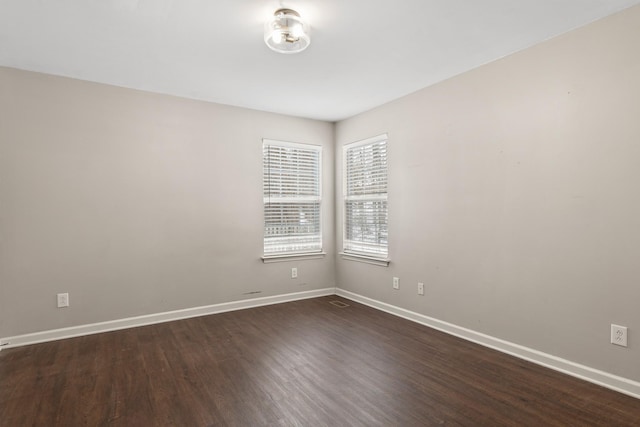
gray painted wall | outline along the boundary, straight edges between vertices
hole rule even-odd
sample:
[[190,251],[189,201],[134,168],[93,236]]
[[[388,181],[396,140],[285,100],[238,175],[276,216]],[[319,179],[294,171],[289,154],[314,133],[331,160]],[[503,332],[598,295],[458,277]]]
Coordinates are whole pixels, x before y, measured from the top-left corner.
[[[0,333],[1,337],[244,299],[249,291],[263,291],[255,296],[269,296],[335,286],[334,273],[334,215],[333,124],[176,98],[5,68],[0,68],[0,309]],[[324,245],[328,254],[325,259],[269,264],[262,264],[262,137],[323,145]],[[71,307],[56,309],[57,292],[70,292]],[[290,279],[290,267],[298,266],[298,280]]]
[[[337,285],[343,289],[635,380],[640,380],[640,87],[640,7],[636,7],[337,124],[337,218],[342,218],[341,157],[344,144],[387,132],[389,164],[390,268],[337,259]],[[629,348],[609,344],[610,323],[629,326]],[[425,283],[426,296],[417,296],[418,281]],[[400,277],[400,290],[392,290],[392,276]],[[337,238],[340,243],[343,229],[338,221]]]

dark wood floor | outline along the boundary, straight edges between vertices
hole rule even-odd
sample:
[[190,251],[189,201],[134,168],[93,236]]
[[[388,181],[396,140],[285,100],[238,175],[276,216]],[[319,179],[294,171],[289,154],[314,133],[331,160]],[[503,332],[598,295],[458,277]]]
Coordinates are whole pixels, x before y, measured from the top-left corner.
[[91,426],[108,425],[131,426],[379,426],[455,425],[464,426],[640,426],[640,400],[629,397],[456,338],[352,302],[344,309],[329,304],[338,296],[313,299],[11,349],[0,351],[0,426]]

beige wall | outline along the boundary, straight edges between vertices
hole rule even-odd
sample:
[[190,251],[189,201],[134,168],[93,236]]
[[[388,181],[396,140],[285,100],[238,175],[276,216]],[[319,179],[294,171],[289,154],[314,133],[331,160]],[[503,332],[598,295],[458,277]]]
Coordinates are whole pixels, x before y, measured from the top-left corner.
[[[176,98],[5,68],[0,69],[0,337],[244,299],[249,291],[263,291],[251,297],[276,295],[334,286],[334,217],[333,124]],[[323,260],[262,264],[262,137],[323,145],[324,241],[328,256]],[[71,308],[55,309],[55,293],[70,292]],[[299,280],[289,278],[292,265],[299,267]]]
[[[635,380],[640,380],[640,105],[640,7],[636,7],[337,124],[337,171],[340,176],[341,146],[347,143],[387,132],[389,137],[390,268],[337,259],[337,285],[343,289]],[[612,322],[630,327],[630,341],[627,349],[609,344],[609,329]],[[340,177],[337,182],[337,218],[342,218]],[[417,281],[425,282],[426,296],[417,297]],[[392,290],[392,276],[400,277],[401,290]],[[337,236],[341,240],[342,230],[338,223]]]

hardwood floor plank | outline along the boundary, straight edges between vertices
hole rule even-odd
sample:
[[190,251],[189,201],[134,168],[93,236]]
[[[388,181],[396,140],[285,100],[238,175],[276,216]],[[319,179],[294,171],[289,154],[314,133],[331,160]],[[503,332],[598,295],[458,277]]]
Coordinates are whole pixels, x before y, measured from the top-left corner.
[[640,400],[580,380],[349,301],[349,307],[340,308],[328,303],[341,298],[334,296],[238,311],[0,351],[0,425],[5,426],[346,426],[635,426],[640,425]]

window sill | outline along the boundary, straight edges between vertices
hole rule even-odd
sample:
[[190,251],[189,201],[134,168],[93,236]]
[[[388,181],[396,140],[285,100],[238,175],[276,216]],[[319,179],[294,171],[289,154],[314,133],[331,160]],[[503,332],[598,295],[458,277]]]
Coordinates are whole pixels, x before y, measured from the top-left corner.
[[297,253],[291,254],[269,255],[263,255],[261,258],[264,264],[268,263],[283,262],[297,260],[304,260],[319,259],[323,258],[327,254],[324,252],[312,252],[310,253]]
[[344,260],[360,262],[366,263],[370,264],[384,267],[388,267],[390,263],[390,259],[383,259],[370,256],[367,255],[355,254],[341,252],[340,254]]

